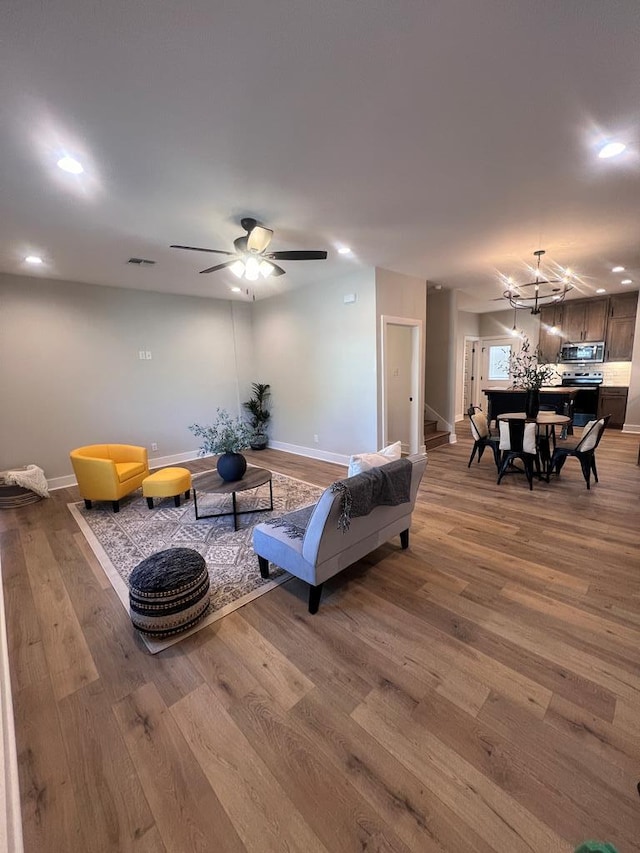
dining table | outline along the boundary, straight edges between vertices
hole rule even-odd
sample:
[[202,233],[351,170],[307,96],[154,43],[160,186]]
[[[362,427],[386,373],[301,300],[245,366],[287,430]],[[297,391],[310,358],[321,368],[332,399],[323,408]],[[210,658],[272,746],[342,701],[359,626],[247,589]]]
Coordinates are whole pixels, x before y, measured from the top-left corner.
[[514,412],[502,413],[497,416],[498,421],[505,421],[510,419],[521,420],[537,424],[537,435],[536,442],[541,468],[541,477],[543,472],[548,483],[550,479],[552,450],[556,449],[556,434],[555,429],[558,425],[564,429],[571,422],[571,418],[553,411],[541,410],[535,418],[528,418],[525,412]]

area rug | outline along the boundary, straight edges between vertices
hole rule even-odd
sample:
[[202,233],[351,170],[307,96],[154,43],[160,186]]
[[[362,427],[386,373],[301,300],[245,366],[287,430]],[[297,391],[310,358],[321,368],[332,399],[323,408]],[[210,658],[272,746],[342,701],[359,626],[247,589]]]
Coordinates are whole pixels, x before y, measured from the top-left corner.
[[[270,579],[262,579],[259,573],[258,562],[252,546],[252,531],[255,524],[317,502],[324,489],[278,473],[273,473],[273,510],[266,512],[250,512],[256,508],[269,505],[269,485],[265,484],[257,489],[237,494],[238,510],[249,512],[238,517],[238,531],[233,530],[233,516],[195,520],[193,496],[176,509],[172,499],[156,500],[154,509],[150,510],[140,492],[122,501],[120,511],[114,514],[110,503],[94,503],[93,509],[87,510],[83,501],[67,505],[127,611],[129,607],[128,578],[133,570],[145,557],[170,547],[183,547],[195,549],[205,558],[209,572],[211,589],[210,604],[203,619],[191,629],[171,638],[157,641],[141,635],[149,651],[155,654],[248,603],[292,577],[282,570],[273,567]],[[198,510],[200,515],[230,510],[231,498],[198,492]],[[196,489],[198,477],[196,473],[192,478]]]

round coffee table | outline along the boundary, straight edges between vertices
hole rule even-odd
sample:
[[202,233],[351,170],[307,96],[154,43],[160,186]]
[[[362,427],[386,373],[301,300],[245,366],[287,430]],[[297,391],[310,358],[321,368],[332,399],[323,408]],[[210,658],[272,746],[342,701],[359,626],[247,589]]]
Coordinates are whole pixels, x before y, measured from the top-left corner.
[[[222,516],[232,515],[234,520],[234,531],[238,529],[237,523],[239,515],[257,512],[264,512],[273,510],[272,472],[266,469],[248,465],[245,475],[240,480],[228,482],[223,480],[215,471],[193,477],[192,484],[194,499],[195,516],[197,520]],[[236,493],[258,488],[267,483],[269,484],[270,499],[269,506],[245,510],[237,510]],[[197,496],[199,492],[205,494],[232,495],[232,511],[208,514],[199,514]]]

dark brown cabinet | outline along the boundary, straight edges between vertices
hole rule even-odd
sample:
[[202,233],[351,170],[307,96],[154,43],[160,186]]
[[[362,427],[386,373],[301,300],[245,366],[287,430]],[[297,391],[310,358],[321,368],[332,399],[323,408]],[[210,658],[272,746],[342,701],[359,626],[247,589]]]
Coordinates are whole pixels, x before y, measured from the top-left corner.
[[562,306],[549,305],[542,308],[540,314],[540,329],[539,346],[541,358],[545,362],[556,363],[558,358],[559,350],[562,340],[560,336],[560,331],[562,315]]
[[638,291],[629,293],[610,296],[607,327],[605,361],[630,361],[632,357],[636,314],[638,297]]
[[607,387],[601,386],[599,390],[598,413],[598,417],[603,417],[610,414],[611,418],[609,422],[609,427],[618,428],[622,428],[624,424],[626,410],[628,390],[626,387]]
[[564,303],[561,326],[562,337],[566,342],[601,341],[605,339],[605,333],[608,309],[608,299],[599,299],[578,300]]

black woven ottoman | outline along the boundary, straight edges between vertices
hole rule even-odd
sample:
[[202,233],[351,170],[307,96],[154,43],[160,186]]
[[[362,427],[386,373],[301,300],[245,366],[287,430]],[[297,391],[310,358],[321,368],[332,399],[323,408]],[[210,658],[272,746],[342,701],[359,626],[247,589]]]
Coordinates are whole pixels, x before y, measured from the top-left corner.
[[188,629],[202,617],[209,604],[210,588],[209,576],[204,558],[195,550],[187,548],[171,548],[146,557],[132,572],[129,582],[130,615],[135,628],[153,638],[164,638]]

